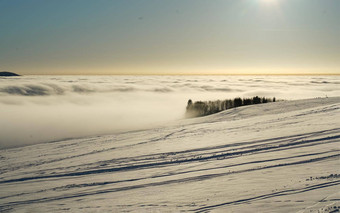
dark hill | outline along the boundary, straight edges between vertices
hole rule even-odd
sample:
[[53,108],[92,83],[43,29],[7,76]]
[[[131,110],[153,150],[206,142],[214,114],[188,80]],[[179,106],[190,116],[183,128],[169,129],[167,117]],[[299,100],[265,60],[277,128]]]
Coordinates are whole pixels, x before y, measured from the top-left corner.
[[20,75],[15,73],[9,72],[3,71],[5,72],[0,72],[0,76],[20,76]]

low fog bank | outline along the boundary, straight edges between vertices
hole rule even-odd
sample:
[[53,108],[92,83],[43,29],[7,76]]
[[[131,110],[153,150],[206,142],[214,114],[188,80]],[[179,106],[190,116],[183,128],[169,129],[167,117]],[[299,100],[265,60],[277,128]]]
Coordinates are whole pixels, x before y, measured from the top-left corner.
[[138,93],[125,95],[119,94],[106,96],[98,95],[76,96],[76,95],[59,98],[52,97],[46,98],[36,97],[29,100],[23,97],[8,102],[20,102],[20,104],[0,104],[1,108],[0,131],[0,148],[12,147],[43,142],[79,137],[99,135],[144,128],[150,128],[168,121],[182,118],[184,111],[185,102],[179,103],[174,101],[175,97],[166,97],[152,94]]
[[0,148],[12,147],[62,139],[98,135],[143,128],[148,128],[184,117],[186,104],[188,99],[203,101],[239,97],[263,96],[289,100],[331,96],[340,96],[340,76],[334,76],[188,76],[42,76],[26,76],[17,78],[0,78]]

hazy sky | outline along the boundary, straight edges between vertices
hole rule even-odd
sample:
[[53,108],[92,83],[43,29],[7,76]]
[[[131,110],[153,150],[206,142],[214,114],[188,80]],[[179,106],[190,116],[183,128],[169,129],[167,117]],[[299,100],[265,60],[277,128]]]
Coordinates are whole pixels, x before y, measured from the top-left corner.
[[274,74],[281,73],[291,74],[306,73],[333,73],[340,74],[340,0],[0,0],[0,70],[6,70],[23,74],[223,74],[266,73]]

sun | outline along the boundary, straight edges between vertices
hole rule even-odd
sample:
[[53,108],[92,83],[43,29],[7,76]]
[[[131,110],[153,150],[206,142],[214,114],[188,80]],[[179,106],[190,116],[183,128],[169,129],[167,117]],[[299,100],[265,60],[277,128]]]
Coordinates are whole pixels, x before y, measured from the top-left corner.
[[261,3],[268,4],[273,4],[277,3],[277,0],[260,0]]
[[258,0],[258,2],[259,4],[264,6],[267,7],[271,7],[269,8],[275,7],[279,5],[279,0]]

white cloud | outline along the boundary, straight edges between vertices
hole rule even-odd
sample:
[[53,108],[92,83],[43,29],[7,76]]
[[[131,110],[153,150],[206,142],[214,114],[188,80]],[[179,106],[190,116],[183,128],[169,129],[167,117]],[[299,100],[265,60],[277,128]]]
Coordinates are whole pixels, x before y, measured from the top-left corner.
[[274,96],[281,99],[296,99],[331,96],[340,96],[340,78],[336,76],[277,76],[166,76],[62,76],[52,77],[44,76],[17,78],[0,78],[0,147],[10,147],[74,137],[113,133],[119,131],[150,127],[154,125],[182,118],[188,99],[199,100],[210,100],[252,96],[256,95],[270,97]]

